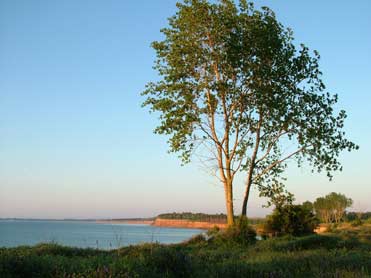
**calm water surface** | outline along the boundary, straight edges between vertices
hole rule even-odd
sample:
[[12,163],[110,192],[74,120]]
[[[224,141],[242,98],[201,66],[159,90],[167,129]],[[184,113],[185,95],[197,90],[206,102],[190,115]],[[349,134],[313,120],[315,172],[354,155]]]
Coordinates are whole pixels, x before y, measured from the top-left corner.
[[67,246],[82,247],[87,247],[103,249],[112,249],[133,244],[145,242],[176,243],[180,242],[202,232],[202,230],[194,229],[185,229],[156,227],[148,225],[116,224],[106,224],[84,221],[46,221],[0,220],[0,247],[13,247],[23,245],[34,245],[43,242],[52,242]]

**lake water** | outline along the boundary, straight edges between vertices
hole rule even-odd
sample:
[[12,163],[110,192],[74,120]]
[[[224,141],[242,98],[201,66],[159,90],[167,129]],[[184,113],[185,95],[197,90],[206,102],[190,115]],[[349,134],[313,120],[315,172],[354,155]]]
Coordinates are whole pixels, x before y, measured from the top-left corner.
[[148,225],[118,224],[104,224],[86,221],[52,221],[0,220],[0,247],[13,247],[23,245],[33,245],[44,242],[52,242],[67,246],[80,247],[86,248],[113,249],[129,245],[146,242],[177,243],[187,239],[202,232],[203,230],[156,227]]

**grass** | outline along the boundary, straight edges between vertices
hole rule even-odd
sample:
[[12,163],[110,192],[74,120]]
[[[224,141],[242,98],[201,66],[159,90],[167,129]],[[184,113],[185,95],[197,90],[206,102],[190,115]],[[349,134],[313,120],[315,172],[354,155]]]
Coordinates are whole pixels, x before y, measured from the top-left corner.
[[54,244],[42,244],[32,247],[0,248],[0,277],[118,277],[270,277],[371,277],[371,226],[362,226],[355,229],[340,229],[328,234],[299,237],[288,237],[269,239],[247,244],[240,244],[236,242],[208,240],[201,236],[197,236],[186,242],[171,245],[153,244],[144,244],[126,247],[110,251],[64,247]]

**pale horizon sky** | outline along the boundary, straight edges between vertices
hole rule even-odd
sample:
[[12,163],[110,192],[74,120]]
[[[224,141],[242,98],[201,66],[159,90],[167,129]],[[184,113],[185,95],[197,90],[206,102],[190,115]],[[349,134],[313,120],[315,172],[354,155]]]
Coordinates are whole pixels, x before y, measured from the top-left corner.
[[[26,0],[3,0],[0,4],[0,218],[12,217],[25,218],[103,218],[148,217],[161,213],[189,211],[211,213],[225,212],[223,187],[203,171],[197,161],[182,168],[176,155],[167,153],[166,137],[152,134],[158,120],[140,105],[144,101],[140,94],[146,83],[159,78],[152,68],[155,54],[149,45],[152,41],[161,39],[160,29],[167,26],[167,19],[176,12],[174,0],[146,1],[92,0],[88,1]],[[304,43],[312,50],[317,49],[321,55],[320,66],[328,90],[339,95],[338,109],[346,109],[348,116],[345,129],[348,137],[360,146],[360,150],[340,155],[345,170],[335,175],[331,183],[324,174],[310,173],[310,169],[291,167],[286,174],[288,190],[295,194],[297,201],[313,200],[330,192],[341,192],[354,200],[353,210],[371,211],[371,148],[370,144],[371,132],[370,86],[371,68],[371,0],[347,1],[281,1],[265,0],[255,2],[257,6],[266,5],[274,10],[280,22],[294,30],[295,44]],[[248,216],[261,216],[270,211],[261,207],[264,201],[258,198],[255,190],[248,206]],[[244,178],[239,178],[235,184],[235,213],[240,213]]]

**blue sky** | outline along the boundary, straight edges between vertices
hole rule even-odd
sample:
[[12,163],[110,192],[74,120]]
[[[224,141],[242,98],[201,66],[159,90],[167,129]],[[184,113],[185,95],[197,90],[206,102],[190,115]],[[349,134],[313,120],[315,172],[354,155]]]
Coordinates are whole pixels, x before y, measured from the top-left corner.
[[[151,133],[158,120],[140,106],[143,99],[140,94],[147,82],[158,78],[153,69],[154,53],[149,43],[162,38],[159,30],[167,25],[167,18],[175,13],[175,0],[147,1],[92,0],[88,1],[2,0],[0,7],[0,217],[78,218],[83,217],[127,217],[152,216],[162,212],[181,211],[224,212],[223,190],[217,181],[207,175],[196,162],[181,168],[176,155],[167,154],[166,138]],[[330,183],[323,174],[311,174],[308,168],[298,169],[291,167],[287,173],[287,188],[296,195],[298,201],[311,200],[332,191],[341,192],[354,199],[354,209],[371,210],[369,199],[371,195],[371,149],[370,145],[371,131],[370,87],[371,61],[371,2],[367,0],[349,1],[267,1],[255,1],[256,5],[266,5],[272,8],[281,22],[294,30],[296,44],[303,42],[310,48],[318,50],[321,55],[321,67],[328,90],[339,95],[338,107],[346,110],[348,114],[346,129],[348,137],[361,146],[360,151],[342,154],[343,172],[336,175]],[[258,199],[255,191],[248,209],[250,216],[264,215],[267,211],[260,207],[265,201]],[[240,211],[243,178],[236,181],[236,211]]]

